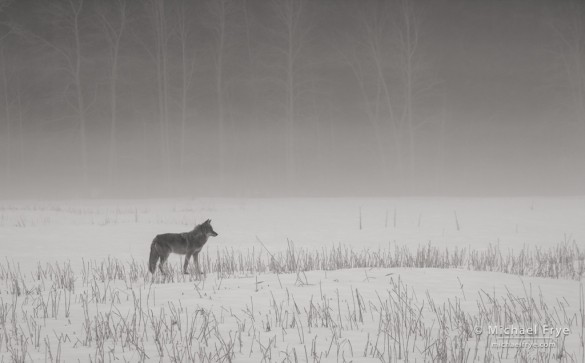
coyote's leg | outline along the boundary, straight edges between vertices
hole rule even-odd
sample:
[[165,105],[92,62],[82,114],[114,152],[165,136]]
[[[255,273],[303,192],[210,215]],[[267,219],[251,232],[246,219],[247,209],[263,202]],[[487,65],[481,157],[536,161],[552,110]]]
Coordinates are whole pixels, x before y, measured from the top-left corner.
[[189,253],[187,253],[185,257],[183,269],[183,272],[184,274],[188,274],[188,267],[189,261],[191,257],[191,254]]
[[166,274],[166,273],[163,269],[163,264],[166,270],[166,263],[170,253],[166,252],[168,253],[165,253],[161,254],[160,258],[159,267],[159,271],[160,269],[161,273]]
[[201,275],[202,274],[199,263],[199,257],[198,259],[199,253],[200,252],[196,252],[193,254],[193,258],[196,270],[197,275]]

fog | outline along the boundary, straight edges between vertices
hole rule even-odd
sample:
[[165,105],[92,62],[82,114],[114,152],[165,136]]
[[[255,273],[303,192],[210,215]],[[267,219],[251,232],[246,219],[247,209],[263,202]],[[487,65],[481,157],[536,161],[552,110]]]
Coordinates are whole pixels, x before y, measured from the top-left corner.
[[141,1],[119,0],[3,0],[0,10],[0,198],[142,198],[221,196],[252,197],[289,196],[467,196],[573,195],[585,193],[585,7],[582,1],[513,0],[505,1],[455,0],[420,1],[410,0],[147,0]]

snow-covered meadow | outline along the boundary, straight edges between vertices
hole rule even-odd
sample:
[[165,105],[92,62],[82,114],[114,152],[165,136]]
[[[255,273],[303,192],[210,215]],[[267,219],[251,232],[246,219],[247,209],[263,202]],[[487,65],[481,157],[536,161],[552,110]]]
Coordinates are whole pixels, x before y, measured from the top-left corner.
[[[0,203],[0,360],[61,362],[94,361],[234,362],[287,361],[295,362],[496,361],[585,361],[584,335],[585,307],[583,292],[585,221],[585,198],[441,198],[341,199],[213,199],[133,201],[6,201]],[[205,278],[179,274],[182,257],[173,254],[169,260],[172,274],[151,276],[146,269],[150,242],[157,233],[186,231],[209,217],[220,236],[210,239],[201,255]],[[530,334],[503,334],[504,329],[536,329]]]

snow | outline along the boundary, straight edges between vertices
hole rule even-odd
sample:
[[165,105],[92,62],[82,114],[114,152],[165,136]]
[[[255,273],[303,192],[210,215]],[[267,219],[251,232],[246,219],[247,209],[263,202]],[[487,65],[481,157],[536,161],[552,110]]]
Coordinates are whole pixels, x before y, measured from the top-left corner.
[[[70,201],[6,201],[0,203],[0,246],[4,259],[0,274],[0,359],[30,361],[225,361],[246,362],[273,361],[369,362],[457,360],[456,354],[466,354],[462,361],[502,360],[583,361],[583,281],[520,276],[496,272],[470,271],[466,269],[359,268],[330,271],[300,271],[288,274],[242,272],[231,277],[209,272],[201,281],[195,275],[151,276],[144,270],[152,237],[162,232],[183,232],[210,217],[219,237],[210,239],[204,251],[215,259],[227,250],[269,252],[285,251],[291,240],[296,248],[315,250],[340,244],[357,250],[405,246],[412,248],[430,243],[445,248],[463,247],[484,251],[490,243],[498,243],[502,251],[518,251],[527,245],[550,249],[562,241],[581,244],[585,237],[585,198],[439,198],[341,199],[234,199]],[[539,326],[546,323],[556,328],[570,328],[569,336],[552,339],[556,347],[543,349],[506,349],[488,346],[497,338],[474,334],[470,329],[494,325]],[[113,269],[123,265],[122,278],[108,278],[103,269],[109,265]],[[171,266],[178,267],[183,257],[171,255]],[[75,283],[68,288],[66,276],[73,277]],[[140,269],[132,279],[132,268]]]

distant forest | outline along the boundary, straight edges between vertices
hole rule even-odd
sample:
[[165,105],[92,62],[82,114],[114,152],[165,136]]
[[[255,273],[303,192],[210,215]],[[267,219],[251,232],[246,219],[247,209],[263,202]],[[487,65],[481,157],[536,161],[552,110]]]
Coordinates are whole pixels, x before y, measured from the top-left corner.
[[342,0],[1,0],[0,5],[0,198],[55,197],[82,198],[238,196],[347,196],[580,194],[585,193],[585,6],[582,1]]

